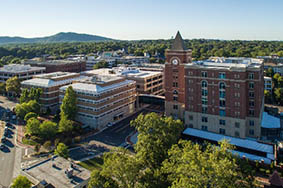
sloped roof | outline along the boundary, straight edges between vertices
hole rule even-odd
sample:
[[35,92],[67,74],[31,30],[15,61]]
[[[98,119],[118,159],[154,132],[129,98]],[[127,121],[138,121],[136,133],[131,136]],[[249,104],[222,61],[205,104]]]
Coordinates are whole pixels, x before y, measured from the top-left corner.
[[184,44],[184,42],[179,31],[178,31],[172,45],[171,50],[176,50],[181,51],[186,50],[186,48]]

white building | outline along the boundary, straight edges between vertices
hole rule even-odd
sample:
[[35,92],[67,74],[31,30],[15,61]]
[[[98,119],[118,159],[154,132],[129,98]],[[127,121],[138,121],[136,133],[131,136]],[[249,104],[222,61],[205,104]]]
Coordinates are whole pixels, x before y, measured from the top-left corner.
[[44,67],[31,67],[30,65],[14,64],[8,64],[10,65],[5,65],[1,68],[0,69],[0,82],[4,82],[8,80],[9,78],[17,76],[20,80],[25,80],[30,79],[35,75],[41,74],[45,72],[46,68]]
[[272,90],[272,78],[270,77],[264,77],[264,89],[267,90],[271,92]]

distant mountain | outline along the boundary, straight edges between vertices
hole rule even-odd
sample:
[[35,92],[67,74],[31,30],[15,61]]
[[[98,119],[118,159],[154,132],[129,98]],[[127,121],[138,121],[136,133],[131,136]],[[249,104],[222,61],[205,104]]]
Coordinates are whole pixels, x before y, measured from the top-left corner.
[[83,34],[76,33],[72,32],[60,32],[60,33],[50,36],[36,38],[32,38],[14,37],[1,37],[0,35],[0,44],[19,43],[43,43],[62,42],[91,42],[91,41],[95,42],[104,41],[113,40],[113,39],[95,35]]

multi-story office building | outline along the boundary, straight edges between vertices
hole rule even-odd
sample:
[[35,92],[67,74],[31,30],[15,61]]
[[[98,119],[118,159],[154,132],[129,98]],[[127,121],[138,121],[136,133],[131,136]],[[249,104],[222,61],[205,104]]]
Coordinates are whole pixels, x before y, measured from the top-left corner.
[[271,92],[272,90],[272,78],[270,77],[266,77],[265,75],[264,80],[264,90],[267,90]]
[[20,80],[25,80],[30,79],[35,75],[41,74],[45,72],[45,68],[43,67],[31,67],[30,65],[12,64],[8,64],[10,65],[5,65],[1,68],[0,69],[0,82],[4,82],[8,80],[9,78],[17,76]]
[[110,123],[114,123],[119,120],[127,116],[135,111],[136,91],[136,82],[132,80],[125,79],[127,78],[108,75],[97,75],[83,81],[76,81],[72,84],[67,86],[60,87],[60,102],[63,98],[66,90],[71,85],[77,95],[77,100],[78,112],[76,118],[76,120],[91,128],[100,129],[106,126]]
[[83,74],[91,76],[92,75],[116,75],[125,77],[127,79],[136,81],[136,85],[138,94],[162,95],[164,94],[164,90],[163,73],[159,71],[142,71],[136,68],[124,68],[120,67],[116,68],[117,67],[110,69],[109,68],[99,69],[89,71],[85,71]]
[[94,65],[100,62],[104,62],[108,63],[108,64],[110,67],[114,65],[116,63],[116,59],[114,58],[103,58],[100,56],[96,58],[95,56],[87,56],[86,59],[87,57],[86,64],[86,70],[93,70]]
[[38,75],[36,76],[32,79],[21,82],[22,88],[28,88],[26,89],[35,88],[42,88],[43,92],[43,93],[40,98],[40,103],[41,103],[44,110],[47,110],[48,108],[54,112],[59,108],[59,88],[66,85],[70,84],[75,80],[79,80],[86,79],[85,75],[81,77],[79,73],[59,72],[53,72],[55,73],[50,73]]
[[83,59],[79,59],[73,60],[69,59],[63,60],[31,60],[33,59],[22,62],[26,65],[28,65],[38,67],[45,67],[46,69],[45,73],[60,72],[58,71],[65,72],[76,72],[78,73],[86,70],[86,61]]
[[262,60],[247,58],[213,58],[203,61],[191,62],[191,50],[186,50],[182,39],[179,33],[178,33],[171,49],[166,51],[165,79],[166,115],[171,115],[182,119],[188,127],[207,131],[230,136],[244,138],[249,137],[260,138],[261,121],[264,103],[264,94],[263,65]]

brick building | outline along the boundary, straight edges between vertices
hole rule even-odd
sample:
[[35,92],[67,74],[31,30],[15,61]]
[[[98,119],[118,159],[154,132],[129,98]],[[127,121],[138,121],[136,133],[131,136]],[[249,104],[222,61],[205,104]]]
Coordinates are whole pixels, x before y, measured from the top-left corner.
[[58,108],[59,110],[59,88],[63,86],[71,84],[73,81],[77,80],[81,80],[87,78],[84,76],[80,76],[80,74],[78,73],[58,72],[53,72],[55,73],[50,73],[38,75],[33,77],[33,79],[28,80],[21,82],[22,89],[23,88],[28,88],[26,89],[35,88],[40,88],[44,91],[43,92],[40,98],[40,103],[42,104],[43,110],[47,110],[48,108],[54,112],[54,114]]
[[82,59],[83,60],[45,60],[47,61],[29,60],[25,61],[24,64],[27,65],[38,67],[45,67],[46,69],[45,73],[60,72],[58,71],[65,72],[74,72],[78,73],[86,70],[86,61]]
[[264,91],[263,68],[262,60],[249,58],[212,58],[208,60],[192,62],[191,55],[192,51],[185,48],[183,41],[179,32],[178,32],[170,50],[166,50],[165,79],[165,100],[166,115],[171,115],[174,117],[182,119],[188,127],[216,133],[230,136],[243,138],[250,137],[259,138],[261,134],[261,122],[264,103]]

